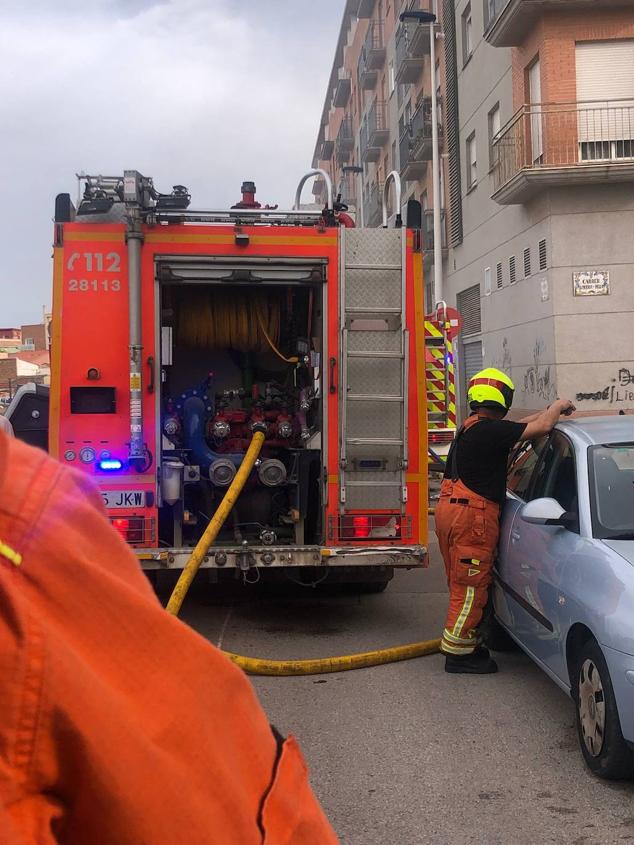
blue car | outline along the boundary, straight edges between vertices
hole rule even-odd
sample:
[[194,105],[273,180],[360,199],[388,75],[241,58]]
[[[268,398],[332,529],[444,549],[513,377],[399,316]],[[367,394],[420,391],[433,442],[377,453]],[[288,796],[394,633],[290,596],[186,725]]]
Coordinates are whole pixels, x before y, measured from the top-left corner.
[[575,701],[580,747],[588,767],[600,777],[615,779],[634,777],[634,416],[604,416],[561,422],[551,434],[534,442],[521,443],[509,464],[507,501],[502,516],[499,552],[493,587],[493,603],[497,624]]

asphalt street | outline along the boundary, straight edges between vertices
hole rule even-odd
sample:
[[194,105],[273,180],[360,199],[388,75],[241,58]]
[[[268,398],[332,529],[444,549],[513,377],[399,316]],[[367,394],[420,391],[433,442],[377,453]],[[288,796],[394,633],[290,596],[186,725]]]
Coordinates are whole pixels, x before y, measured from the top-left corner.
[[[483,678],[445,675],[440,655],[374,668],[321,676],[252,679],[271,721],[283,732],[298,736],[310,768],[313,786],[344,845],[468,845],[531,845],[541,843],[596,845],[634,841],[634,784],[608,784],[587,773],[578,750],[572,702],[521,653],[499,654],[500,674]],[[370,596],[297,587],[243,591],[197,583],[186,601],[182,617],[214,644],[245,655],[278,659],[332,656],[437,637],[443,622],[447,596],[438,549],[432,545],[429,570],[398,573],[384,594]]]

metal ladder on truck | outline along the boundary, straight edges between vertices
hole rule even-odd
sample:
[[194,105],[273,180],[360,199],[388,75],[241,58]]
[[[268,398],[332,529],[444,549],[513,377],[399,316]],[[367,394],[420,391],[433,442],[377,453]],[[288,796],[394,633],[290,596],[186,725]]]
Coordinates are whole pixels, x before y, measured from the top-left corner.
[[[405,263],[407,229],[403,228],[350,229],[341,230],[340,283],[341,347],[340,442],[340,539],[349,539],[356,534],[346,536],[355,519],[364,519],[372,537],[373,522],[385,526],[385,511],[403,515],[407,498],[406,474],[408,461],[408,365],[409,333],[406,328]],[[375,532],[375,536],[390,536]]]

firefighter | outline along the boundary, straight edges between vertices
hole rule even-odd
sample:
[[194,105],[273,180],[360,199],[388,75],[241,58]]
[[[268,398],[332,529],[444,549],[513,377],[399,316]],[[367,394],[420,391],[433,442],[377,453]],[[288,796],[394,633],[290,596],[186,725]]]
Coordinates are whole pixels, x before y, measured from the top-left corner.
[[495,368],[488,368],[476,374],[469,382],[468,399],[472,413],[458,432],[447,458],[447,464],[435,515],[437,535],[447,575],[450,596],[449,607],[440,648],[446,656],[445,670],[450,673],[488,674],[497,671],[497,665],[479,640],[478,629],[487,602],[499,532],[500,512],[505,500],[507,466],[510,451],[518,441],[535,439],[550,432],[562,414],[571,414],[575,406],[568,400],[557,400],[544,411],[517,422],[504,420],[513,401],[514,385],[507,375]]
[[336,845],[337,839],[310,788],[305,764],[295,739],[283,739],[270,726],[245,675],[206,640],[162,609],[131,550],[110,526],[99,495],[86,476],[62,466],[38,450],[0,433],[0,798],[0,842],[46,845],[163,845],[250,845]]

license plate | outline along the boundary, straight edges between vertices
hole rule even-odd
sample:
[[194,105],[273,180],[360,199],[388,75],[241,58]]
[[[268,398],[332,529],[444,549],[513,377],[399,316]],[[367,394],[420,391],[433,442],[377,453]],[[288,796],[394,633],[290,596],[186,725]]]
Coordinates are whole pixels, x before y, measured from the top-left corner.
[[112,490],[108,491],[101,491],[106,508],[110,509],[141,508],[145,507],[146,501],[146,496],[145,491],[131,490]]

